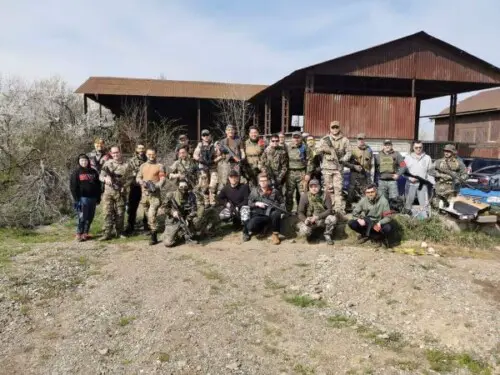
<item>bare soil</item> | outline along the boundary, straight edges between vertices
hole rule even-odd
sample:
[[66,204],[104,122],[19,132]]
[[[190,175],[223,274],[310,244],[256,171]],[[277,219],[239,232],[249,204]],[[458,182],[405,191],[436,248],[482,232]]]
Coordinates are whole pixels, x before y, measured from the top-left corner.
[[500,254],[498,250],[458,253],[443,250],[441,256],[412,256],[402,252],[376,251],[369,246],[309,244],[287,240],[277,247],[265,239],[241,243],[239,234],[230,234],[213,241],[168,249],[161,244],[149,246],[146,239],[105,244],[96,241],[35,244],[0,270],[0,374],[349,374],[415,374],[449,373],[500,374]]

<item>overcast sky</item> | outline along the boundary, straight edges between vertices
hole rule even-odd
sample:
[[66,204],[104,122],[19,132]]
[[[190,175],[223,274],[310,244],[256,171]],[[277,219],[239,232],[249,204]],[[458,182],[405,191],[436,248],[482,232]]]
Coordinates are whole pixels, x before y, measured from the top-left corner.
[[[423,30],[495,65],[500,67],[500,51],[498,47],[500,4],[499,0],[422,0],[418,1],[390,0],[299,1],[291,0],[259,0],[245,1],[223,0],[136,0],[71,0],[15,0],[0,0],[0,73],[4,75],[18,75],[30,79],[59,75],[76,88],[90,76],[112,76],[146,78],[156,78],[161,75],[168,79],[270,84],[299,68],[333,58]],[[449,97],[423,102],[421,115],[437,113],[449,104]]]

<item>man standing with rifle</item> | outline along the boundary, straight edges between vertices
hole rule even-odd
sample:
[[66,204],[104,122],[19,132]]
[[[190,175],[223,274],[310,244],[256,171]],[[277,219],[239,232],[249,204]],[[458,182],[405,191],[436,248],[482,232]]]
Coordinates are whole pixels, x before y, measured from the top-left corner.
[[310,179],[310,175],[312,171],[312,158],[311,151],[303,141],[302,136],[300,132],[294,132],[292,136],[292,143],[288,148],[288,155],[289,163],[288,174],[286,178],[286,207],[288,211],[292,211],[294,204],[294,197],[297,201],[297,206],[300,199],[300,194],[307,190],[306,187]]
[[247,140],[243,144],[243,148],[242,152],[243,160],[242,170],[240,173],[244,174],[251,186],[257,186],[257,176],[261,171],[262,167],[261,162],[261,158],[263,154],[265,147],[265,143],[263,139],[259,139],[259,131],[257,127],[251,126],[249,129],[249,135]]
[[353,219],[348,222],[349,227],[360,234],[358,238],[358,244],[366,243],[370,239],[375,241],[379,247],[382,243],[385,247],[389,247],[388,237],[392,229],[390,224],[392,211],[391,211],[387,200],[384,196],[378,195],[376,184],[371,184],[365,187],[365,195],[355,206],[352,214]]
[[158,210],[161,205],[161,189],[164,185],[166,180],[166,172],[165,167],[156,161],[156,151],[153,149],[148,149],[146,153],[147,161],[146,163],[142,164],[136,178],[137,183],[141,185],[142,191],[141,205],[143,209],[143,212],[147,213],[148,223],[150,231],[150,245],[154,245],[158,243],[157,234],[157,214]]
[[222,158],[221,156],[217,155],[217,150],[215,145],[212,140],[209,130],[205,129],[201,132],[202,141],[197,146],[193,155],[193,159],[198,162],[199,174],[199,186],[204,196],[204,202],[205,206],[212,205],[216,204],[215,196],[216,197],[218,182],[218,174],[217,167]]
[[195,194],[189,191],[188,182],[182,179],[178,183],[178,189],[168,194],[165,206],[166,212],[166,223],[163,240],[165,247],[170,247],[174,246],[181,240],[185,240],[186,243],[198,243],[194,238],[196,227],[204,212],[204,208],[203,204],[198,204]]
[[187,146],[183,146],[178,149],[178,158],[169,168],[169,173],[168,178],[171,180],[186,180],[190,185],[190,189],[195,189],[198,184],[198,180],[197,176],[198,168],[196,162],[191,159],[189,155]]
[[[432,163],[430,156],[423,151],[423,144],[419,141],[415,141],[413,144],[413,152],[406,156],[403,163],[403,171],[412,176],[408,178],[408,181],[406,187],[406,194],[405,211],[410,213],[416,196],[418,197],[419,206],[426,209],[428,218],[430,216],[429,205],[429,190],[426,186],[422,185],[422,180],[429,182],[429,173]],[[431,184],[434,181],[430,181]]]
[[330,122],[330,133],[321,139],[318,145],[317,150],[322,157],[321,168],[325,190],[331,195],[332,202],[334,202],[334,207],[337,213],[345,216],[345,202],[342,194],[343,184],[343,163],[347,162],[351,157],[352,152],[350,143],[348,138],[341,133],[339,120]]
[[248,199],[248,205],[251,211],[251,217],[244,227],[243,234],[243,241],[249,241],[252,235],[261,233],[270,225],[272,229],[272,233],[271,240],[273,244],[278,245],[282,242],[279,237],[281,222],[281,215],[289,213],[285,209],[285,204],[281,193],[276,189],[271,187],[266,173],[260,173],[258,177],[259,186],[253,189]]
[[267,172],[268,178],[270,178],[272,186],[282,192],[282,188],[286,182],[286,178],[289,162],[288,153],[279,143],[279,138],[278,134],[273,134],[271,137],[269,146],[265,150],[262,156],[261,162],[263,171]]
[[444,148],[444,158],[436,160],[429,173],[432,176],[436,178],[435,191],[437,196],[433,200],[433,206],[438,208],[439,202],[439,196],[447,200],[456,196],[459,189],[459,182],[467,179],[468,175],[464,163],[455,156],[457,152],[455,146],[451,144],[447,144]]
[[379,154],[375,156],[375,167],[376,171],[379,175],[378,189],[379,193],[391,202],[397,199],[399,195],[398,186],[397,182],[399,178],[403,173],[403,167],[402,167],[404,159],[399,152],[394,151],[391,139],[384,140],[383,148]]
[[124,161],[119,148],[115,146],[110,149],[112,159],[105,162],[101,170],[99,180],[105,184],[104,191],[102,198],[104,217],[104,235],[100,240],[108,240],[112,238],[112,233],[114,227],[116,230],[116,235],[121,238],[125,238],[124,227],[125,205],[128,196],[127,192],[131,183],[133,178],[130,166]]
[[358,144],[352,148],[352,154],[349,160],[344,165],[350,169],[350,178],[348,192],[347,202],[350,206],[361,198],[365,187],[373,181],[372,177],[374,174],[373,150],[365,143],[365,134],[360,132],[357,136]]
[[220,191],[227,182],[230,170],[237,170],[241,174],[241,164],[244,153],[242,149],[241,139],[235,134],[235,128],[229,124],[225,128],[226,137],[217,142],[217,146],[218,156],[222,159],[219,171],[219,182],[218,191]]

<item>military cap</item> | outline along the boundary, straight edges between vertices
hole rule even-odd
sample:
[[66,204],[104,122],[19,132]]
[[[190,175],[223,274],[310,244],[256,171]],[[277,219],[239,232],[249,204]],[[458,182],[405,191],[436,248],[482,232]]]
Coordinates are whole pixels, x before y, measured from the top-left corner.
[[319,180],[315,179],[311,179],[309,182],[309,186],[315,185],[319,186],[320,185]]
[[230,124],[228,124],[225,129],[228,130],[234,129],[234,126]]
[[230,177],[238,177],[240,176],[239,172],[233,169],[233,170],[230,171],[229,176]]
[[390,145],[388,144],[392,145],[392,141],[390,139],[386,139],[385,141],[384,139],[384,145]]
[[296,131],[292,133],[292,137],[302,137],[301,133],[298,131]]
[[454,145],[450,144],[446,144],[448,145],[445,145],[443,150],[446,151],[453,152],[451,153],[456,153],[456,149]]
[[181,134],[178,139],[181,140],[187,139],[187,135],[185,134]]
[[357,139],[365,139],[366,135],[365,137],[365,133],[358,133],[357,135]]
[[340,127],[340,122],[338,121],[333,121],[330,123],[330,127],[334,127],[335,126]]
[[202,137],[204,135],[210,135],[210,133],[208,129],[203,129],[201,132]]

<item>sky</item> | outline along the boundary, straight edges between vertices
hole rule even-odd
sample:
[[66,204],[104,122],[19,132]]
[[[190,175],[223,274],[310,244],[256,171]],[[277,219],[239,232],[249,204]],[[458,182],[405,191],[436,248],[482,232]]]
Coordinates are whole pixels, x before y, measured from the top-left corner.
[[[224,0],[99,0],[44,0],[0,0],[0,75],[37,79],[58,75],[76,88],[90,76],[103,76],[174,79],[266,84],[271,84],[297,69],[376,45],[420,31],[424,31],[500,67],[500,48],[498,48],[500,1],[496,0],[308,0],[258,0],[246,1]],[[449,97],[423,101],[420,115],[437,113],[449,105]],[[431,122],[425,118],[421,123],[426,132],[432,132]],[[459,95],[459,100],[471,95]]]

